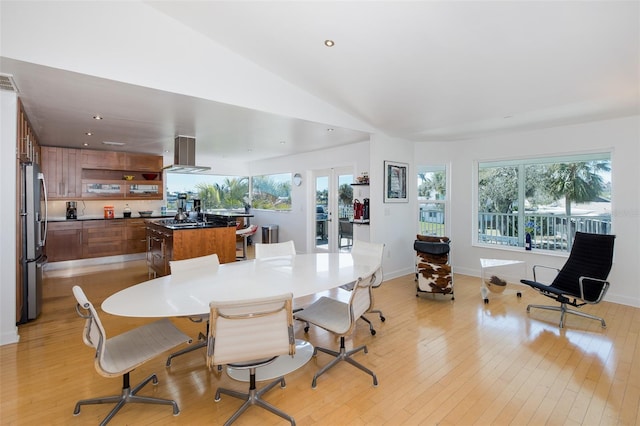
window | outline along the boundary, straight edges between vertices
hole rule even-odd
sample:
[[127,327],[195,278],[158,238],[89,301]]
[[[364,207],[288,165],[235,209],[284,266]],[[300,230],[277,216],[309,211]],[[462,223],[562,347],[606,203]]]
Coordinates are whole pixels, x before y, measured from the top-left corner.
[[186,209],[191,210],[193,206],[193,200],[197,199],[201,200],[201,205],[204,212],[220,209],[235,209],[244,208],[249,202],[249,190],[248,185],[249,181],[248,177],[199,174],[167,173],[167,210],[174,211],[177,209],[176,202],[179,193],[186,193],[188,197]]
[[442,165],[435,166],[418,166],[417,180],[419,215],[419,232],[422,235],[439,236],[445,236],[447,232],[445,227],[447,194],[447,183],[446,166]]
[[523,247],[526,234],[530,235],[533,248],[560,251],[570,251],[572,241],[576,231],[604,234],[611,234],[611,162],[609,153],[507,161],[483,162],[478,163],[477,243]]
[[285,211],[291,210],[291,191],[292,173],[277,174],[256,176],[251,177],[252,191],[252,207],[258,209]]

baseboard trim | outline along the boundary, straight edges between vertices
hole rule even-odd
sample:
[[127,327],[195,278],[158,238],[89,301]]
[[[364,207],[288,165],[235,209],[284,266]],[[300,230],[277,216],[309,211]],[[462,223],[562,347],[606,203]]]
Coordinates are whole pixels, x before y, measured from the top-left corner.
[[46,277],[69,277],[84,274],[95,271],[107,269],[121,269],[132,265],[128,262],[143,261],[147,258],[145,253],[138,253],[136,254],[121,255],[86,259],[82,259],[66,261],[47,263],[44,268],[44,273]]

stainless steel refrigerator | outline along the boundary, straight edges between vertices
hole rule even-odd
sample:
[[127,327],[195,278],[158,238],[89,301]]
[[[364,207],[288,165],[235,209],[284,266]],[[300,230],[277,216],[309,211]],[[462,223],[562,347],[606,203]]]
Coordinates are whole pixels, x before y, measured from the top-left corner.
[[37,164],[29,163],[23,163],[21,167],[22,181],[22,204],[21,208],[22,248],[23,292],[24,298],[20,324],[37,318],[41,311],[43,268],[47,261],[44,251],[47,231],[47,213],[46,186],[43,174]]

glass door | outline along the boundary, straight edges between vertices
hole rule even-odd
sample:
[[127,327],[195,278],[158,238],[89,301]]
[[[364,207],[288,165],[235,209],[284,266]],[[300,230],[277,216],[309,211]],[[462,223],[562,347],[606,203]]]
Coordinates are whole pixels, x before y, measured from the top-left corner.
[[353,171],[349,168],[319,170],[314,173],[315,191],[315,206],[314,217],[315,227],[314,232],[315,252],[324,252],[350,251],[353,239],[353,225],[351,221],[353,217],[353,190],[351,184],[353,180]]

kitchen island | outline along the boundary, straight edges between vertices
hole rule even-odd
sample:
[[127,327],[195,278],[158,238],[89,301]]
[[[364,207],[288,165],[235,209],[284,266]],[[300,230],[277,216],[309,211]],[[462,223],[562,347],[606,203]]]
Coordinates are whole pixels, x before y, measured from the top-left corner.
[[148,221],[146,226],[147,240],[147,262],[150,275],[159,277],[170,274],[169,262],[173,260],[182,260],[212,254],[217,254],[221,263],[232,262],[236,260],[235,252],[236,228],[221,222],[191,222],[175,223],[165,220]]

